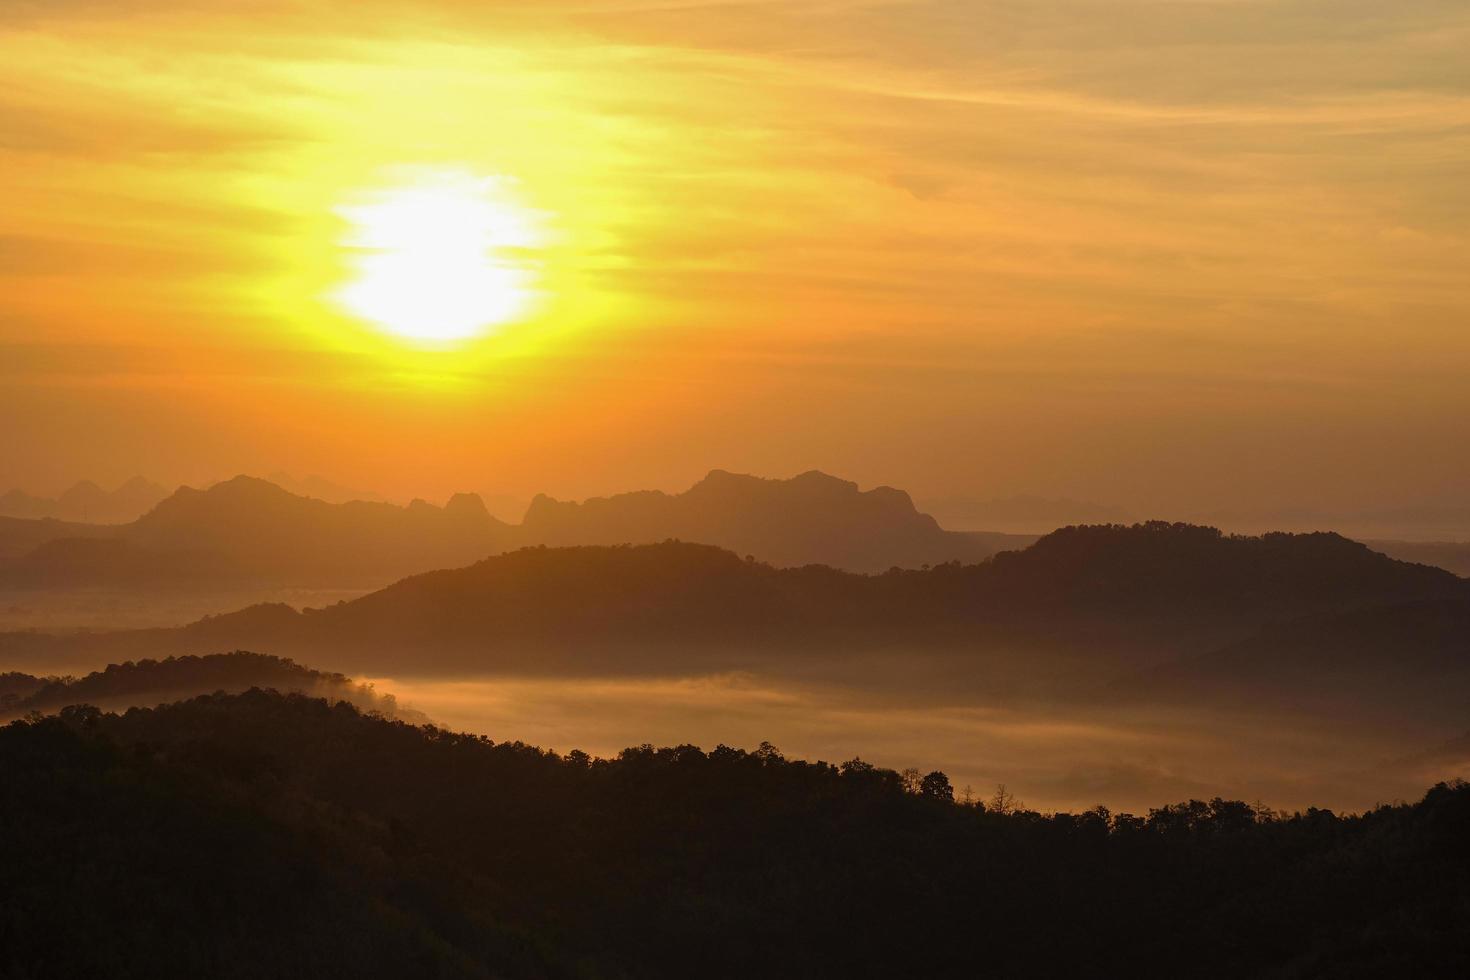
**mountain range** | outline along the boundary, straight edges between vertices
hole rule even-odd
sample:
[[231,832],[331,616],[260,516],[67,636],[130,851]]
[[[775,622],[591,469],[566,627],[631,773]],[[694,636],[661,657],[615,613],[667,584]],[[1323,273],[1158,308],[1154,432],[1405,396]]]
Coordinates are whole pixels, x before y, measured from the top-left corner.
[[418,499],[405,506],[369,501],[328,502],[294,494],[262,479],[240,476],[198,491],[184,486],[132,522],[114,527],[18,521],[0,522],[0,588],[140,588],[199,589],[306,586],[371,588],[417,572],[465,564],[485,556],[531,545],[642,543],[681,539],[717,545],[779,565],[825,564],[861,572],[958,560],[976,562],[1004,548],[1030,543],[1033,537],[947,531],[916,509],[907,494],[887,487],[861,492],[855,484],[812,471],[789,480],[769,480],[714,471],[683,494],[643,492],[571,503],[536,497],[519,526],[492,517],[477,494],[456,494],[442,508]]
[[141,477],[133,477],[112,491],[107,491],[91,480],[80,481],[55,498],[43,498],[15,488],[0,496],[0,517],[31,519],[51,519],[71,522],[101,524],[119,524],[134,520],[170,495],[167,489]]
[[[685,541],[712,544],[781,567],[820,564],[855,572],[876,572],[956,561],[974,563],[1002,551],[1020,549],[1039,539],[1037,534],[949,531],[917,508],[906,493],[886,486],[862,491],[856,484],[814,471],[781,481],[714,470],[684,493],[641,491],[575,503],[536,496],[518,525],[492,517],[478,494],[457,494],[440,507],[417,499],[404,507],[381,501],[348,500],[334,503],[292,492],[264,479],[241,476],[198,490],[182,486],[135,519],[121,524],[64,522],[54,518],[0,518],[0,590],[104,590],[253,593],[261,597],[288,588],[372,589],[412,574],[463,564],[522,547]],[[1470,573],[1470,544],[1374,541],[1373,548],[1393,556]],[[1024,509],[1053,502],[1026,499],[1013,502]]]

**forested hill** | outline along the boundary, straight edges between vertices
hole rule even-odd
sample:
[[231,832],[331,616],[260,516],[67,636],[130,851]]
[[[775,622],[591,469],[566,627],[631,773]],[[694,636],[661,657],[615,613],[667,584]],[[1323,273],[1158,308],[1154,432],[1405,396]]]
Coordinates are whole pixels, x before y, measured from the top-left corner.
[[283,658],[237,650],[228,654],[191,655],[117,663],[82,677],[39,677],[17,672],[0,675],[0,720],[36,712],[52,712],[65,706],[83,703],[119,710],[134,706],[147,707],[196,695],[264,688],[348,701],[363,709],[420,723],[427,720],[421,713],[401,708],[391,694],[380,695],[370,686],[357,683],[342,674],[312,669]]
[[659,545],[525,549],[462,568],[418,575],[352,602],[318,611],[309,618],[317,629],[389,629],[397,622],[417,631],[433,622],[446,631],[572,633],[584,630],[638,638],[664,630],[692,635],[740,635],[759,628],[780,631],[847,625],[864,630],[913,629],[924,624],[955,626],[1037,615],[1226,615],[1248,619],[1351,608],[1406,599],[1466,596],[1466,582],[1443,570],[1396,561],[1334,534],[1227,536],[1214,529],[1183,524],[1062,528],[1023,551],[1005,552],[977,565],[957,563],[866,577],[817,565],[783,570],[709,546],[668,541]]
[[292,656],[350,671],[740,669],[758,662],[920,643],[931,653],[1023,644],[1036,655],[1046,643],[1070,649],[1099,674],[1209,650],[1246,637],[1264,623],[1406,600],[1463,597],[1468,583],[1443,570],[1399,562],[1333,534],[1234,537],[1186,524],[1063,528],[1020,552],[1006,552],[984,562],[862,576],[821,566],[777,568],[707,545],[667,542],[654,545],[523,549],[460,568],[416,575],[351,602],[299,613],[284,605],[265,605],[206,619],[184,628],[63,637],[0,635],[0,653],[10,664],[104,660],[246,648]]
[[1348,818],[1317,810],[1286,817],[1223,800],[1167,806],[1140,818],[1098,811],[1056,816],[955,803],[941,773],[914,780],[852,760],[840,766],[785,760],[773,749],[633,748],[609,762],[371,718],[346,705],[256,691],[113,715],[69,707],[60,717],[0,728],[0,862],[11,901],[0,902],[0,976],[63,978],[181,976],[224,977],[850,977],[1095,976],[1186,977],[1466,976],[1470,961],[1470,788],[1438,785],[1420,802]]

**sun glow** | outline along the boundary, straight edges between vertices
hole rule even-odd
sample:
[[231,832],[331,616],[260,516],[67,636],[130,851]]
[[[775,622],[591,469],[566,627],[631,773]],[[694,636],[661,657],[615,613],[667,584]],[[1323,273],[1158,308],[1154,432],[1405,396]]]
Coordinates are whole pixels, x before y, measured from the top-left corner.
[[478,337],[527,314],[537,294],[535,250],[544,243],[541,215],[515,198],[513,180],[500,176],[483,177],[460,171],[415,172],[408,181],[367,194],[334,210],[352,226],[342,241],[355,277],[332,296],[343,309],[400,338],[427,344],[452,343]]

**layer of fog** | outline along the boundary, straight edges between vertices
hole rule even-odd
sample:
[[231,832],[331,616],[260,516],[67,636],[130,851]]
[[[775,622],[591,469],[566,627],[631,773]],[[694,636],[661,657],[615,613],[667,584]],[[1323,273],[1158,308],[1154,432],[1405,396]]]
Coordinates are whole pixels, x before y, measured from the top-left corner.
[[1110,712],[947,703],[928,696],[918,699],[739,673],[698,677],[641,679],[373,678],[373,684],[446,727],[566,752],[575,749],[610,757],[625,746],[695,744],[707,749],[723,744],[751,749],[768,740],[790,757],[839,763],[855,757],[887,767],[944,770],[957,788],[985,799],[1001,784],[1034,808],[1076,810],[1098,805],[1134,812],[1188,798],[1234,797],[1284,810],[1316,806],[1352,811],[1421,794],[1434,780],[1454,774],[1396,761],[1429,747],[1412,741],[1395,742],[1379,733],[1317,728],[1285,718],[1271,722],[1190,711]]
[[[768,740],[790,757],[839,763],[857,757],[885,767],[945,771],[957,788],[987,799],[1001,783],[1028,805],[1044,810],[1081,810],[1098,804],[1138,813],[1177,800],[1222,796],[1293,810],[1313,806],[1359,811],[1381,802],[1416,798],[1435,781],[1470,771],[1405,761],[1465,732],[1453,723],[1401,716],[1394,726],[1374,725],[1359,711],[1330,724],[1283,712],[1253,717],[1195,708],[1125,705],[1102,689],[1091,703],[1041,703],[972,657],[959,667],[949,659],[918,656],[787,658],[779,676],[767,668],[695,676],[551,677],[501,676],[445,677],[405,671],[365,678],[351,659],[288,653],[307,666],[351,674],[442,726],[565,752],[576,749],[607,757],[630,745],[726,744],[751,750]],[[107,664],[85,654],[84,659],[2,664],[0,668],[80,676]],[[1029,663],[1029,674],[1042,670],[1037,660],[1008,649],[1000,664]],[[1048,671],[1080,669],[1076,663],[1057,661]]]

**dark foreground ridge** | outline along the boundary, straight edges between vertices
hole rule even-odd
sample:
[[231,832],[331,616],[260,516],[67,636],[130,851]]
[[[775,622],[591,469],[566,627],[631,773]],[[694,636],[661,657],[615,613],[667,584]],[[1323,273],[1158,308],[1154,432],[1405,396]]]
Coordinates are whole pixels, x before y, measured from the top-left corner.
[[1464,976],[1470,961],[1470,787],[1439,784],[1420,801],[1344,818],[1325,811],[1279,816],[1234,801],[1189,802],[1135,817],[1098,811],[1053,815],[958,804],[940,773],[916,781],[855,761],[838,766],[785,760],[774,749],[633,748],[606,762],[390,721],[342,704],[254,690],[110,716],[87,706],[0,729],[0,861],[7,882],[0,908],[0,976],[401,977],[1234,976]]

